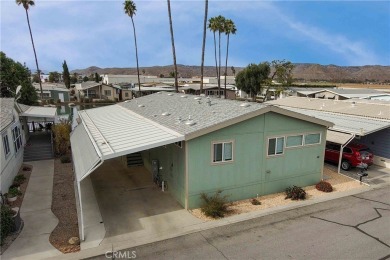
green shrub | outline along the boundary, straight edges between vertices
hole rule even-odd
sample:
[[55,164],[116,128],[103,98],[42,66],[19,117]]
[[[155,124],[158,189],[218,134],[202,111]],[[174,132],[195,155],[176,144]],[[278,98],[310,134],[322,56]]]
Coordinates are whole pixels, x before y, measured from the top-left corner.
[[306,198],[306,193],[302,188],[297,186],[292,186],[294,187],[288,187],[285,192],[286,192],[286,196],[285,199],[287,199],[291,198],[293,200],[305,200]]
[[90,101],[90,99],[88,98],[84,98],[84,103],[89,103]]
[[9,207],[5,205],[1,205],[1,216],[0,220],[1,232],[1,243],[2,245],[5,238],[6,238],[8,234],[12,231],[13,225],[14,225],[12,215],[13,217],[13,212]]
[[26,179],[26,177],[24,175],[21,174],[17,175],[14,179],[14,184],[18,186],[20,186]]
[[328,182],[324,181],[321,181],[315,186],[317,190],[325,192],[332,192],[333,190],[333,189],[332,185]]
[[250,200],[251,204],[254,205],[261,205],[261,203],[258,199],[254,198]]
[[8,192],[8,197],[12,198],[13,197],[18,196],[22,194],[17,187],[11,187]]
[[57,103],[61,103],[61,99],[57,99],[56,103],[57,101]]
[[70,157],[65,155],[63,156],[61,156],[60,161],[61,159],[61,163],[70,163],[71,161]]
[[227,203],[227,195],[223,196],[222,195],[222,191],[217,191],[214,195],[210,196],[205,193],[201,193],[201,198],[203,202],[203,206],[201,207],[201,211],[207,216],[214,218],[220,218],[224,217],[224,216],[227,211],[228,206]]

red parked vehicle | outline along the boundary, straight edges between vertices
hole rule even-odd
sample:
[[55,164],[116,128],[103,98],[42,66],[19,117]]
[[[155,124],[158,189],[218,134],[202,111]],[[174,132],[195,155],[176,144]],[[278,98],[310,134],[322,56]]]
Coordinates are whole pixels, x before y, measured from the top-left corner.
[[[348,171],[352,167],[357,167],[360,163],[364,163],[368,165],[373,165],[373,154],[369,148],[363,144],[351,143],[346,146],[343,150],[343,153],[341,165],[341,169]],[[329,162],[339,163],[339,158],[341,145],[339,144],[327,142],[325,152],[325,161],[331,161]]]

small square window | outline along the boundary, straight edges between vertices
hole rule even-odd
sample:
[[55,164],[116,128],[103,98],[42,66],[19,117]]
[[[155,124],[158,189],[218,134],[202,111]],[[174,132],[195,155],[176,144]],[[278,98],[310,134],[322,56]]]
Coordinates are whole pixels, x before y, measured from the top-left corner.
[[233,142],[223,142],[219,143],[214,143],[213,146],[213,162],[223,162],[232,161],[233,159]]
[[284,137],[279,137],[275,138],[269,138],[268,141],[268,155],[270,156],[274,155],[278,155],[283,154],[284,150]]

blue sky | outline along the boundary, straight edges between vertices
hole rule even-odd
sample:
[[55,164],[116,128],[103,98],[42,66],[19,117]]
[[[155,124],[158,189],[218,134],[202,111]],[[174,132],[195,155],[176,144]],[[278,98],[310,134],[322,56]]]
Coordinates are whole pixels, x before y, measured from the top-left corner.
[[[390,65],[390,1],[384,1],[237,1],[209,1],[209,17],[221,15],[234,20],[238,34],[231,36],[229,66],[245,66],[251,63],[284,59],[297,63],[333,64],[342,66],[355,65]],[[130,18],[123,13],[123,1],[85,1],[68,0],[54,1],[36,0],[36,5],[30,9],[29,14],[40,67],[46,71],[62,71],[62,63],[65,59],[70,69],[85,68],[94,65],[100,67],[135,67],[134,43]],[[172,58],[166,0],[144,1],[135,1],[137,8],[135,19],[137,34],[140,66],[167,65],[172,64]],[[171,0],[171,4],[178,64],[193,65],[200,65],[204,8],[204,1],[179,1]],[[31,68],[35,67],[33,54],[24,9],[16,5],[14,0],[1,0],[1,50],[16,61],[25,62]],[[214,65],[213,37],[211,32],[207,32],[205,65]],[[225,48],[225,38],[223,37],[223,49]]]

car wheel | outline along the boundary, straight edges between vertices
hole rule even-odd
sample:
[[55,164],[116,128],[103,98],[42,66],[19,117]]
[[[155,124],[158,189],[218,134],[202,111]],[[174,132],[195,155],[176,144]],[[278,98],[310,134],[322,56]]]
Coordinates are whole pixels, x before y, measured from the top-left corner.
[[349,170],[351,166],[349,162],[345,160],[344,159],[341,163],[341,169],[347,171]]

